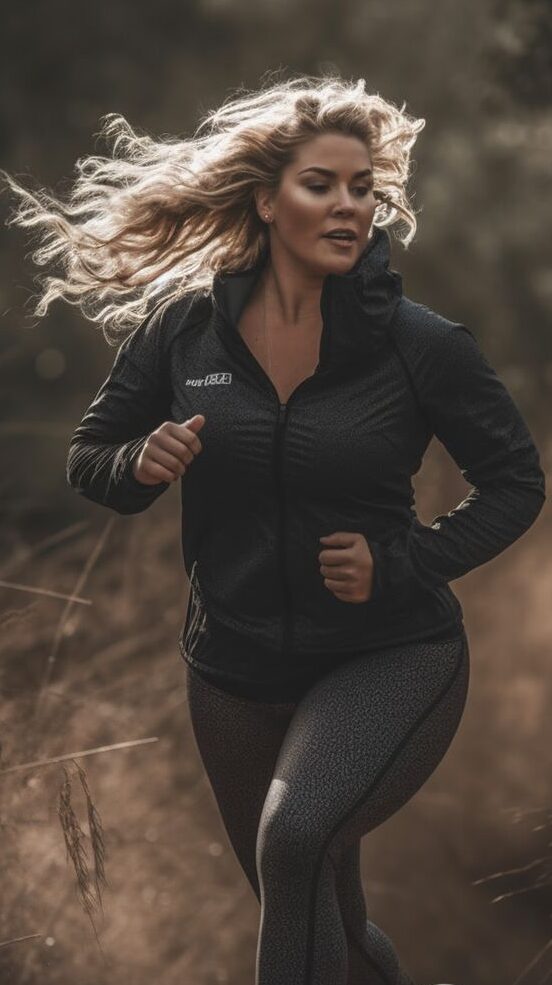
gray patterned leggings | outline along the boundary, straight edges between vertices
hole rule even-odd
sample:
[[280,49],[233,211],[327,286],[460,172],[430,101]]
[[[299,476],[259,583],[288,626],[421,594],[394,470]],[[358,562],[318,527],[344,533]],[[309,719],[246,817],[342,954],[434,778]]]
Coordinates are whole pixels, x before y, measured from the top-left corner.
[[297,702],[278,704],[264,703],[224,692],[206,680],[187,664],[188,701],[192,726],[197,746],[233,849],[261,905],[255,985],[412,985],[389,938],[367,916],[360,874],[360,839],[396,812],[419,790],[441,761],[458,728],[467,697],[470,659],[466,633],[450,639],[409,643],[383,649],[348,661],[319,679]]

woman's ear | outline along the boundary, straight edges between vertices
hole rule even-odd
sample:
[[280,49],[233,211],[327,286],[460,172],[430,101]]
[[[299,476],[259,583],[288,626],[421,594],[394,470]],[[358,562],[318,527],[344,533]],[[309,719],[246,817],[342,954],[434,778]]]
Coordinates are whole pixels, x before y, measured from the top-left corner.
[[272,214],[272,210],[271,208],[272,204],[269,191],[270,190],[260,187],[254,191],[255,205],[258,216],[262,221],[266,222],[266,216]]

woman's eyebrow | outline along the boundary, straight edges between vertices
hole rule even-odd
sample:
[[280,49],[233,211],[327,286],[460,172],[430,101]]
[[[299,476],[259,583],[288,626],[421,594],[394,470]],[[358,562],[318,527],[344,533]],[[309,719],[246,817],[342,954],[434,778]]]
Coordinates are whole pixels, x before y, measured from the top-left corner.
[[[325,168],[318,166],[310,166],[298,172],[299,175],[305,171],[315,171],[331,176],[335,176],[336,172],[330,169]],[[353,178],[365,175],[372,175],[372,168],[367,168],[357,172],[353,176]]]

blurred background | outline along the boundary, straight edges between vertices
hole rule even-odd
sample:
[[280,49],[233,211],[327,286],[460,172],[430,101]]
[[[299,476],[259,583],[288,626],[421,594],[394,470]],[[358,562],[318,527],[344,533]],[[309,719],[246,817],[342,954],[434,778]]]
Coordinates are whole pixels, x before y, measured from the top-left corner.
[[[122,517],[78,497],[65,483],[65,462],[70,436],[109,370],[115,354],[96,327],[71,306],[56,301],[44,320],[30,316],[37,274],[28,233],[4,224],[14,201],[0,195],[1,437],[0,621],[2,898],[0,910],[0,982],[16,985],[113,985],[122,978],[131,985],[253,985],[259,906],[233,854],[193,740],[186,703],[185,667],[176,646],[189,591],[180,553],[179,489],[172,487],[144,514]],[[551,455],[552,338],[551,307],[552,8],[545,0],[344,0],[186,0],[89,5],[54,0],[5,10],[0,143],[2,166],[27,187],[63,195],[73,181],[76,158],[107,150],[96,141],[102,114],[116,112],[153,137],[185,135],[238,85],[255,89],[268,69],[292,75],[333,69],[428,120],[414,148],[412,187],[420,228],[408,252],[394,241],[392,262],[408,296],[470,327],[524,414],[549,475]],[[446,980],[457,985],[534,985],[552,980],[551,884],[550,685],[552,556],[548,502],[533,527],[506,552],[452,585],[463,605],[472,661],[469,699],[459,731],[446,757],[421,792],[362,842],[363,877],[369,915],[393,938],[406,967],[420,985]],[[444,448],[434,439],[415,482],[419,515],[424,522],[457,504],[470,490]],[[103,844],[108,887],[102,887],[103,911],[94,902],[93,867],[100,869]]]

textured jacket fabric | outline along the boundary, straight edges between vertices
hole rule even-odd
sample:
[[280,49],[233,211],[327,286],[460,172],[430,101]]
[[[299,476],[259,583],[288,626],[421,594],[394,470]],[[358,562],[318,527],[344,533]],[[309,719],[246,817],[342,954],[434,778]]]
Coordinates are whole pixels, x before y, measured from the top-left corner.
[[[66,477],[73,488],[97,503],[128,514],[144,511],[170,484],[145,486],[132,475],[132,463],[151,431],[168,419],[180,423],[201,412],[206,420],[199,434],[203,448],[181,480],[183,558],[192,589],[180,641],[186,659],[205,625],[235,641],[248,642],[265,655],[256,666],[239,664],[239,648],[227,647],[220,674],[256,678],[299,675],[313,659],[331,655],[337,660],[384,645],[453,634],[462,628],[462,608],[449,583],[498,555],[524,533],[538,516],[545,499],[545,478],[534,441],[515,403],[469,329],[404,296],[401,275],[389,268],[390,240],[385,229],[378,228],[353,267],[345,275],[329,274],[324,279],[320,303],[323,324],[318,367],[282,404],[272,382],[237,331],[238,318],[269,255],[268,246],[253,268],[216,276],[209,296],[189,294],[157,306],[119,347],[111,371],[74,432],[69,447]],[[320,568],[321,536],[337,531],[363,532],[374,559],[374,589],[368,602],[354,603],[338,600],[324,584]],[[416,515],[412,482],[433,434],[442,442],[473,489],[455,508],[426,525]]]

